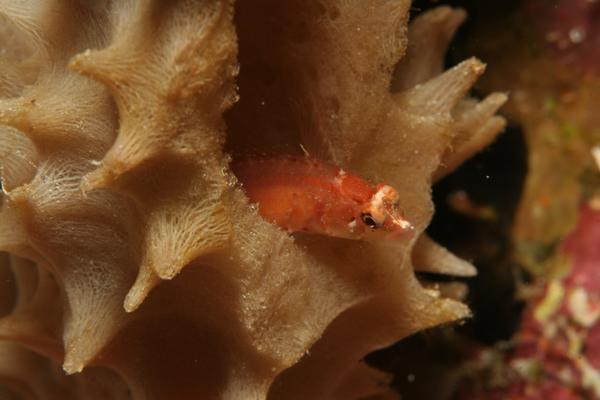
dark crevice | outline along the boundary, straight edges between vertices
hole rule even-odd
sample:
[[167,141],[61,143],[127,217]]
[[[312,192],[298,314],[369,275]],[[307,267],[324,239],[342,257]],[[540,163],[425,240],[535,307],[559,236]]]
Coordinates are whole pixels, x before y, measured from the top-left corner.
[[[519,317],[520,304],[514,300],[515,284],[515,275],[519,273],[516,265],[512,263],[510,232],[525,178],[527,153],[523,133],[516,127],[509,127],[494,144],[467,162],[455,172],[434,186],[433,196],[436,210],[428,231],[432,238],[462,257],[472,260],[478,269],[478,276],[469,280],[469,292],[468,303],[472,310],[474,317],[461,329],[474,339],[488,344],[508,339],[516,328]],[[474,207],[492,211],[490,216],[484,216],[480,219],[457,211],[450,199],[458,192],[464,193]]]

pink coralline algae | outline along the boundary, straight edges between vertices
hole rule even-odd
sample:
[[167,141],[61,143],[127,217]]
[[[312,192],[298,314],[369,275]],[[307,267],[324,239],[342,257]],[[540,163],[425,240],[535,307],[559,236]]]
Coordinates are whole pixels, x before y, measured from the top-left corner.
[[[566,276],[546,282],[541,295],[531,302],[524,314],[519,334],[515,337],[516,347],[514,351],[493,368],[504,383],[492,388],[479,388],[471,392],[462,394],[462,399],[526,399],[565,400],[587,398],[600,399],[600,211],[584,204],[580,210],[580,216],[576,229],[561,243],[561,250],[571,263],[571,269]],[[480,362],[489,357],[489,351],[482,351],[479,356]]]
[[[600,68],[600,0],[558,0],[550,2],[546,0],[531,0],[527,7],[527,15],[536,22],[536,27],[543,36],[551,49],[563,63],[571,65],[580,65],[585,69],[598,72]],[[553,7],[547,3],[554,3]]]

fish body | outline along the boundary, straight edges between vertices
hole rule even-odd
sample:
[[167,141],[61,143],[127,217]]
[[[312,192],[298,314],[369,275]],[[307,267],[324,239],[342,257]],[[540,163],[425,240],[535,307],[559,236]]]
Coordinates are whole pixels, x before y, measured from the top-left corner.
[[387,185],[373,185],[360,177],[346,172],[341,168],[307,157],[280,156],[271,158],[242,160],[233,164],[232,169],[241,183],[250,201],[257,204],[260,215],[267,220],[291,232],[305,232],[352,239],[361,239],[374,232],[387,232],[395,236],[412,230],[412,225],[401,217],[399,209],[399,197],[396,190]]

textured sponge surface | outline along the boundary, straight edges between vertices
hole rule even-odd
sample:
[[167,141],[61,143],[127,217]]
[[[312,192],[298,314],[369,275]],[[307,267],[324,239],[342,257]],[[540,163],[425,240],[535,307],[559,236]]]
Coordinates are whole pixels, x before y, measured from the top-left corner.
[[[0,300],[0,389],[26,398],[243,399],[350,399],[387,393],[386,376],[360,362],[365,355],[420,330],[469,316],[467,306],[423,287],[413,274],[415,270],[463,276],[475,273],[472,266],[442,248],[422,234],[432,216],[431,184],[491,141],[505,122],[494,114],[506,97],[497,93],[480,102],[465,97],[485,66],[472,58],[443,73],[441,63],[451,36],[465,13],[441,6],[408,23],[409,0],[345,1],[339,0],[241,1],[217,0],[11,1],[0,2],[0,40],[5,51],[0,54],[0,174],[3,189],[0,216],[0,275],[12,282]],[[416,224],[416,236],[403,242],[375,243],[306,235],[292,236],[260,218],[229,167],[230,160],[260,153],[299,154],[302,147],[314,156],[376,182],[386,182],[401,190],[408,218]]]

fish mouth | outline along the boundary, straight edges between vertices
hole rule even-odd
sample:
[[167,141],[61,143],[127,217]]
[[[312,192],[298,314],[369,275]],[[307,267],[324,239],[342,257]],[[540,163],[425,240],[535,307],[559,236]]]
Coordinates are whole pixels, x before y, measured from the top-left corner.
[[409,221],[401,217],[396,215],[391,214],[387,217],[389,218],[390,227],[389,229],[394,237],[397,236],[403,236],[408,234],[412,234],[416,229],[414,225]]
[[414,231],[415,229],[414,225],[412,223],[405,219],[398,217],[392,217],[393,220],[395,225],[400,227],[402,231]]

